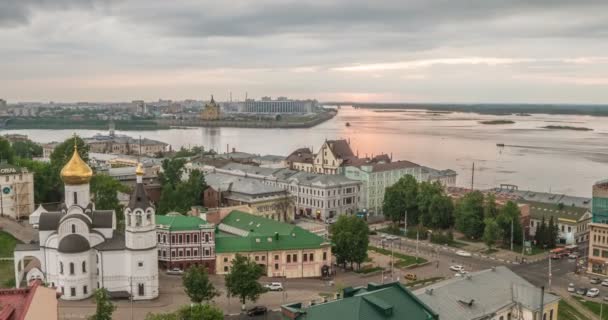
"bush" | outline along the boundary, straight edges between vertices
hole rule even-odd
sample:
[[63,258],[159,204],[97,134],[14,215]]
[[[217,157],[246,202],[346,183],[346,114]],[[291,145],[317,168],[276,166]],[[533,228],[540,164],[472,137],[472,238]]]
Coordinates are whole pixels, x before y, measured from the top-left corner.
[[409,227],[406,233],[406,237],[412,239],[416,239],[417,235],[417,231],[418,233],[418,239],[421,240],[426,240],[428,236],[428,229],[422,226],[418,227],[414,227],[410,228]]
[[440,244],[450,244],[454,241],[453,237],[453,233],[450,231],[446,232],[442,232],[438,231],[432,233],[430,241],[433,243]]

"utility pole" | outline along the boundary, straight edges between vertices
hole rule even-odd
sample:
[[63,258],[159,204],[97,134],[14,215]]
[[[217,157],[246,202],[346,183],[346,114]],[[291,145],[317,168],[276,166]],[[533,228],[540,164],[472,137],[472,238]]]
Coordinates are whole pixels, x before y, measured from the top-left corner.
[[471,191],[473,191],[474,187],[474,178],[475,166],[473,161],[472,168],[471,184]]
[[417,231],[416,236],[416,263],[418,263],[419,257],[419,226],[416,231]]
[[[510,247],[511,251],[513,251],[513,241],[514,233],[513,235],[514,229],[514,222],[512,218],[511,225],[511,238],[510,236],[511,240]],[[522,245],[523,247],[523,242]]]
[[391,241],[391,281],[393,281],[394,277],[394,244],[392,239]]
[[548,289],[551,290],[552,273],[552,267],[551,258],[547,259],[549,260],[548,279]]
[[405,210],[404,219],[404,233],[407,238],[407,210]]

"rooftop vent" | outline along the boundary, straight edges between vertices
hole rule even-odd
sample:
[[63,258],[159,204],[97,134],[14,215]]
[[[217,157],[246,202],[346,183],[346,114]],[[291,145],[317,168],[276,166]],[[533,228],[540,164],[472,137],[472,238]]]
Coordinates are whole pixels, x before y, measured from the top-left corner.
[[460,303],[469,307],[472,307],[474,302],[474,299],[472,299],[468,301],[460,300],[457,301],[460,302]]
[[425,293],[429,295],[433,295],[433,290],[435,289],[431,288],[427,288],[425,291]]

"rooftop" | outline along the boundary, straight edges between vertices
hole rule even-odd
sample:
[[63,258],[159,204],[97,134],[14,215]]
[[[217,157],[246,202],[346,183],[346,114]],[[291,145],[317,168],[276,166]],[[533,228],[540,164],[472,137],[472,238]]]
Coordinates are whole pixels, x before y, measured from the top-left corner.
[[193,216],[188,216],[182,215],[178,213],[169,213],[166,215],[155,215],[155,220],[157,227],[163,228],[172,231],[199,230],[203,226],[212,226],[203,219],[199,217]]
[[262,183],[260,180],[237,176],[228,175],[228,174],[209,173],[205,175],[205,181],[207,185],[213,188],[217,191],[228,191],[252,195],[258,195],[278,193],[285,193],[283,189]]
[[[465,277],[449,279],[415,291],[415,295],[433,310],[438,313],[441,319],[460,320],[481,319],[485,316],[490,315],[500,309],[518,304],[529,310],[539,310],[542,289],[535,287],[506,267],[500,266],[493,269],[489,269],[472,273]],[[547,305],[558,301],[560,297],[544,292],[544,304]]]
[[339,140],[327,140],[326,142],[331,150],[337,158],[344,159],[351,158],[355,157],[355,155],[350,147],[350,146],[347,140],[341,139]]
[[[303,309],[301,303],[291,304],[282,306],[283,314],[286,318],[302,320],[334,320],[339,319],[360,320],[393,319],[424,320],[439,319],[439,316],[419,299],[410,291],[398,282],[383,284],[370,283],[367,287],[345,288],[343,292],[344,298],[311,306]],[[448,317],[444,319],[452,319]]]
[[548,221],[552,217],[559,219],[566,219],[575,221],[582,217],[590,209],[564,205],[560,210],[559,204],[546,203],[531,201],[518,201],[521,203],[528,204],[530,208],[530,214],[532,218],[537,219],[542,219],[543,216]]

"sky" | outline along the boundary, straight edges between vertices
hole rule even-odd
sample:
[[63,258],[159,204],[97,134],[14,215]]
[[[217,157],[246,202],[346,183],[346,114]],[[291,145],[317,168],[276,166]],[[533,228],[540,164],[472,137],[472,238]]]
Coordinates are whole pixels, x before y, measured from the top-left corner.
[[608,1],[534,0],[397,0],[223,0],[0,0],[0,97],[11,103],[22,101],[106,101],[206,99],[212,94],[219,100],[227,100],[231,92],[234,99],[285,96],[296,98],[313,98],[321,101],[487,103],[608,103]]

